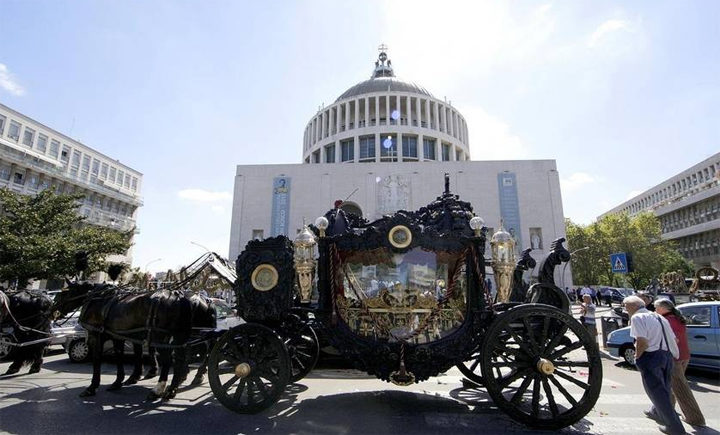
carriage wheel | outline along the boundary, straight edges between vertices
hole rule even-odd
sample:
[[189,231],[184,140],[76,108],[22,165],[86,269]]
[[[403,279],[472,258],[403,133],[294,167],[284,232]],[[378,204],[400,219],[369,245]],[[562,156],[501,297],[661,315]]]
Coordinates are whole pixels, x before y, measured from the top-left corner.
[[314,329],[297,315],[292,314],[287,317],[281,326],[280,334],[283,338],[291,363],[291,381],[296,382],[302,379],[313,369],[319,358],[319,342]]
[[479,385],[483,385],[484,381],[482,375],[481,365],[482,363],[482,354],[480,349],[478,349],[472,353],[469,359],[461,363],[456,365],[463,375],[471,381]]
[[246,323],[233,328],[225,333],[213,348],[209,360],[209,382],[214,395],[224,406],[236,412],[244,414],[256,413],[275,404],[289,382],[291,372],[288,354],[282,339],[272,330],[262,325],[251,323]]
[[559,429],[576,423],[590,411],[599,397],[602,380],[602,366],[596,338],[591,336],[584,326],[569,315],[554,308],[542,305],[528,304],[513,309],[500,315],[488,328],[482,348],[482,371],[484,375],[484,384],[497,406],[514,419],[535,428],[548,429]]

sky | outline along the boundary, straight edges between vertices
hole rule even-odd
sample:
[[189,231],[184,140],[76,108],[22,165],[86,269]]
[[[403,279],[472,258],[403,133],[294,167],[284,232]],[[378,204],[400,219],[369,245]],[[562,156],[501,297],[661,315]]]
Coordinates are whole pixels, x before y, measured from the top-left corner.
[[139,212],[133,265],[155,272],[188,264],[208,249],[228,255],[235,165],[243,164],[301,163],[303,129],[322,104],[330,104],[347,88],[370,77],[380,43],[386,44],[398,78],[419,83],[438,98],[447,98],[467,119],[472,160],[555,159],[560,176],[565,217],[586,225],[602,213],[719,151],[720,143],[720,1],[553,2],[414,1],[206,1],[0,0],[0,99],[2,103],[142,172],[144,205]]

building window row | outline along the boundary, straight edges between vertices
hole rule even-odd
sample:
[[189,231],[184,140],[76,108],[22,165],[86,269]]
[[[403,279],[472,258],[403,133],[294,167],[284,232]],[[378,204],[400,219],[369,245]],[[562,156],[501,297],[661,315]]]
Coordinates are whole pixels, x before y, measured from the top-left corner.
[[677,249],[685,258],[692,259],[709,256],[717,257],[720,253],[720,230],[716,230],[681,238],[676,240],[677,244]]
[[711,187],[720,183],[720,161],[717,161],[700,170],[696,171],[661,188],[653,192],[624,208],[623,211],[630,214],[634,214],[650,208],[669,204],[682,199],[686,196],[700,190]]
[[318,142],[338,133],[357,128],[380,125],[404,125],[431,129],[445,133],[457,139],[462,143],[467,144],[467,124],[463,117],[454,109],[446,104],[429,99],[410,96],[393,95],[360,98],[343,102],[322,110],[306,127],[303,140],[305,150],[309,149]]
[[[379,151],[380,162],[395,162],[400,160],[413,162],[420,160],[418,135],[402,135],[401,144],[398,143],[398,135],[392,133],[373,135],[359,136],[357,147],[357,162],[375,162]],[[356,157],[355,140],[351,138],[340,141],[338,150],[335,142],[326,145],[320,150],[315,151],[305,159],[305,163],[319,163],[354,162]],[[436,138],[422,137],[422,160],[438,160],[438,153],[441,161],[461,160],[467,160],[468,156],[463,150],[449,143],[441,142],[439,151],[437,148],[438,142]]]
[[660,217],[662,232],[665,233],[671,232],[707,222],[720,220],[720,196],[716,196],[708,199],[678,210],[665,214]]
[[[33,128],[27,126],[23,127],[20,123],[14,120],[8,120],[7,116],[0,114],[0,138],[4,133],[7,125],[7,138],[14,142],[19,143],[40,153],[59,160],[67,166],[65,170],[73,177],[78,177],[82,181],[97,184],[109,184],[114,187],[127,189],[136,193],[139,185],[139,178],[130,174],[124,174],[124,172],[113,167],[108,171],[108,163],[102,163],[103,170],[99,174],[97,169],[102,161],[77,149],[73,149],[70,145],[62,144],[62,150],[60,141],[50,138],[45,134],[36,132]],[[116,178],[116,172],[123,175]],[[92,162],[92,176],[90,170],[91,160]]]

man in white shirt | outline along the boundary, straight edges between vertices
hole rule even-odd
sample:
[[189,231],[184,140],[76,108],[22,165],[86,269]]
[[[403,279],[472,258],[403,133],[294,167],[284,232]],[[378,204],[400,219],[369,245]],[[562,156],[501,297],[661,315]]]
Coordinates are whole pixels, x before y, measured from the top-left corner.
[[644,388],[653,405],[653,411],[646,411],[646,415],[657,420],[665,426],[658,427],[661,432],[669,434],[686,434],[685,430],[671,403],[671,379],[673,368],[673,358],[680,356],[675,336],[668,322],[663,317],[649,311],[645,307],[645,302],[637,296],[629,296],[622,301],[631,317],[631,336],[635,339],[636,355],[636,365],[640,372]]

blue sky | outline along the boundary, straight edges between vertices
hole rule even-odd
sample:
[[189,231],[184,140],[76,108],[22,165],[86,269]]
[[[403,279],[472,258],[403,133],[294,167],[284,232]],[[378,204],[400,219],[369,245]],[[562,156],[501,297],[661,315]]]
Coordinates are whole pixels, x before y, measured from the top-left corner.
[[447,97],[468,120],[472,157],[478,159],[556,159],[561,178],[565,216],[587,224],[599,214],[720,150],[720,3],[713,1],[679,2],[590,2],[320,1],[288,2],[194,1],[0,1],[0,101],[142,172],[144,204],[140,212],[134,265],[158,271],[188,263],[204,251],[190,241],[227,255],[234,170],[236,164],[300,163],[304,126],[322,103],[329,104],[348,87],[369,77],[380,43],[386,43],[398,77],[420,83],[438,98]]

